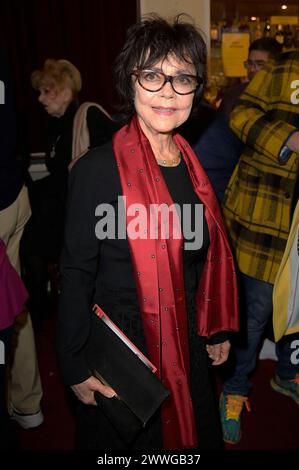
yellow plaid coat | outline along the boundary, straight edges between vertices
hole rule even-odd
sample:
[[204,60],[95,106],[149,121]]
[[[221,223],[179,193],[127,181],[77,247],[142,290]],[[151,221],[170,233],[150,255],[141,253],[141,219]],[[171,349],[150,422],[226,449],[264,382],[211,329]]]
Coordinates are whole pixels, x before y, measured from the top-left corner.
[[223,200],[223,212],[231,239],[240,271],[250,276],[270,283],[274,282],[284,251],[290,228],[290,212],[293,194],[298,172],[298,155],[293,152],[285,164],[281,164],[278,159],[280,151],[291,133],[299,127],[299,51],[293,51],[279,55],[277,62],[271,62],[255,76],[241,96],[231,115],[230,126],[246,146],[230,180]]

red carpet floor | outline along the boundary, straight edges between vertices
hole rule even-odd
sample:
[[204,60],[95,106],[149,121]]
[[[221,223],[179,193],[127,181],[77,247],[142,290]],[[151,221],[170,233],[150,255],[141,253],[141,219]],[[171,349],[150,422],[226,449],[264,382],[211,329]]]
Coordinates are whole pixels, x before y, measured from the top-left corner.
[[[250,399],[252,412],[243,411],[242,427],[243,433],[241,441],[238,445],[226,445],[227,450],[231,452],[238,450],[246,451],[261,450],[269,451],[299,449],[299,406],[291,399],[275,392],[271,388],[269,382],[274,373],[275,367],[275,362],[270,360],[260,360],[253,376],[253,389]],[[37,346],[40,369],[44,392],[42,407],[45,418],[44,423],[38,428],[24,431],[17,425],[21,449],[40,450],[73,450],[74,421],[65,390],[59,377],[54,350],[54,317],[46,322],[44,330],[37,337]]]

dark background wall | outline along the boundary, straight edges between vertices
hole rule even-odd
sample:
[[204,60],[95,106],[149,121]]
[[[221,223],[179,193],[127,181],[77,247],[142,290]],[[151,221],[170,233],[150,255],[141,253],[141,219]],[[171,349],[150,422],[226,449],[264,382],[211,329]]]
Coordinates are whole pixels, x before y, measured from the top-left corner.
[[46,114],[37,101],[37,96],[30,84],[30,75],[33,70],[41,67],[46,58],[67,59],[74,63],[82,73],[83,85],[81,100],[90,100],[98,102],[111,112],[115,112],[115,106],[117,102],[112,81],[112,69],[115,58],[123,44],[128,26],[135,22],[137,13],[136,0],[2,0],[0,7],[0,47],[5,49],[11,66],[14,85],[20,132],[27,140],[29,151],[43,151],[43,141],[42,136],[45,128]]

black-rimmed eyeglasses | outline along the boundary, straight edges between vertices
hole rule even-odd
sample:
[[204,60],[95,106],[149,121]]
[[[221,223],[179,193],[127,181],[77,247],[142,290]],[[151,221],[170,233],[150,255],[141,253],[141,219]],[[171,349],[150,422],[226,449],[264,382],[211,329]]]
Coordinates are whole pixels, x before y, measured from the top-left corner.
[[187,95],[195,92],[198,87],[202,84],[202,79],[196,76],[187,74],[181,74],[173,76],[169,75],[166,75],[162,72],[151,70],[134,70],[131,74],[136,76],[139,84],[144,89],[150,92],[156,92],[161,90],[168,81],[176,93],[182,95]]

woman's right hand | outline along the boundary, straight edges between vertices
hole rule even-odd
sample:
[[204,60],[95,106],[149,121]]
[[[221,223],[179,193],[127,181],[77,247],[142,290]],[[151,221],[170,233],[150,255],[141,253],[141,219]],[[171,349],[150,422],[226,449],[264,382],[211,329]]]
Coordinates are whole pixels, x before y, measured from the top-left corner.
[[97,404],[95,400],[94,393],[96,391],[100,392],[103,395],[108,398],[111,398],[116,395],[115,391],[110,387],[103,384],[98,379],[91,375],[88,379],[81,383],[71,386],[71,388],[75,394],[78,399],[87,405],[95,405]]

